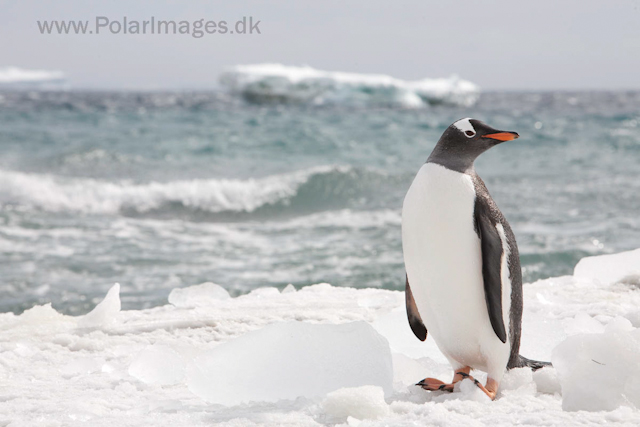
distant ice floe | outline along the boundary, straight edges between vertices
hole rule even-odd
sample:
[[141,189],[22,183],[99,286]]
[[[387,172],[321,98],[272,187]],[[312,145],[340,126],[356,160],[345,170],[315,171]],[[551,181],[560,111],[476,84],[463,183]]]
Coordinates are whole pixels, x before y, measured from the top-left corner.
[[[464,425],[511,426],[515,421],[532,426],[596,425],[621,426],[640,425],[640,290],[633,284],[589,276],[581,266],[582,275],[550,278],[525,285],[521,355],[555,363],[534,373],[524,367],[506,372],[494,403],[469,380],[460,381],[453,393],[426,392],[412,384],[428,375],[449,382],[452,369],[431,338],[422,343],[413,336],[407,323],[403,292],[374,289],[357,289],[318,284],[284,292],[263,287],[233,299],[219,286],[209,282],[172,291],[170,298],[172,304],[145,310],[120,310],[119,285],[114,285],[94,310],[85,316],[73,317],[57,313],[50,304],[34,307],[19,315],[0,313],[0,379],[5,387],[0,394],[0,426],[32,425],[43,418],[53,425],[67,425],[70,419],[98,425],[108,417],[108,425],[153,426],[194,425],[311,425],[438,425],[446,427]],[[581,264],[595,266],[595,275],[614,269],[623,277],[637,268],[633,252],[589,258]],[[484,382],[486,374],[474,371],[475,377]]]
[[220,75],[220,83],[234,93],[242,96],[249,101],[258,102],[365,105],[390,106],[398,106],[408,108],[417,108],[432,104],[447,104],[467,106],[473,105],[479,97],[480,89],[476,84],[453,76],[446,78],[431,79],[427,78],[415,81],[407,81],[384,75],[322,71],[306,66],[289,66],[272,63],[267,64],[239,65],[231,68]]
[[13,67],[0,67],[0,89],[49,89],[62,88],[66,86],[67,80],[63,72],[59,71],[39,70],[30,70]]

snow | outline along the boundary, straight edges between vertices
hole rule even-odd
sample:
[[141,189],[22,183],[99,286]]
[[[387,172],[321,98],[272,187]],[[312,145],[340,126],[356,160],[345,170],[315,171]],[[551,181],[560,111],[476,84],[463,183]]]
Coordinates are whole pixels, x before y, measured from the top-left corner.
[[[524,285],[522,355],[555,363],[553,367],[536,371],[517,369],[507,372],[493,403],[468,379],[459,383],[453,393],[427,392],[412,385],[427,376],[449,381],[453,372],[430,338],[424,343],[413,337],[405,318],[403,293],[385,290],[344,288],[321,284],[280,292],[274,288],[261,288],[232,299],[211,283],[172,291],[172,304],[145,310],[120,310],[119,286],[115,285],[91,313],[77,318],[60,314],[49,304],[32,308],[19,315],[0,313],[0,425],[14,426],[35,425],[156,426],[351,425],[381,426],[388,425],[491,426],[640,425],[640,331],[638,327],[640,291],[634,284],[601,279],[609,267],[600,260],[592,278],[584,274],[547,279]],[[612,258],[612,265],[626,273],[634,268]],[[482,372],[471,373],[482,382],[487,378]]]
[[384,397],[384,390],[380,387],[369,385],[358,387],[344,388],[328,393],[322,405],[324,410],[329,418],[336,422],[345,422],[349,418],[358,420],[371,419],[378,419],[383,417],[389,415],[390,411]]
[[444,103],[469,106],[477,101],[480,90],[477,85],[454,76],[447,78],[407,81],[384,75],[364,74],[324,71],[307,66],[286,66],[281,64],[267,63],[266,64],[236,65],[220,75],[220,82],[232,92],[242,96],[249,101],[260,102],[289,102],[319,104],[376,105],[387,105],[413,108],[422,107],[430,103]]
[[541,393],[554,394],[561,394],[561,387],[557,372],[554,367],[549,367],[542,369],[533,372],[532,377],[536,385],[537,391]]

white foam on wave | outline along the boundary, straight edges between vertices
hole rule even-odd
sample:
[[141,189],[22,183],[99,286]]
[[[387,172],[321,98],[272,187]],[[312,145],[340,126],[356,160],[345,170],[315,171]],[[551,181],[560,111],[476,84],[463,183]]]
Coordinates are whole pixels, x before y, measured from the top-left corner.
[[286,201],[296,194],[297,189],[314,175],[334,172],[347,173],[351,168],[338,166],[320,166],[285,174],[273,175],[257,179],[199,179],[137,184],[125,181],[119,182],[109,182],[92,179],[68,178],[11,171],[0,170],[0,204],[11,204],[31,207],[54,212],[71,211],[96,214],[114,214],[126,208],[142,213],[151,211],[170,203],[178,203],[185,207],[204,210],[212,213],[227,211],[251,212],[265,205]]
[[268,62],[268,64],[240,65],[233,67],[220,75],[220,83],[232,91],[254,101],[301,102],[317,104],[330,103],[363,104],[386,104],[413,108],[422,107],[430,103],[444,103],[468,106],[474,104],[479,97],[480,89],[476,84],[453,76],[446,78],[407,81],[384,75],[321,71],[308,66],[287,66]]

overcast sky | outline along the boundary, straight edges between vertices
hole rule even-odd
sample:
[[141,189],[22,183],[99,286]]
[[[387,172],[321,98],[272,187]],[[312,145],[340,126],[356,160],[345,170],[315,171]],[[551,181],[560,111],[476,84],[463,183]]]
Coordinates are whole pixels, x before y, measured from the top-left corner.
[[[640,0],[528,1],[433,1],[343,0],[289,1],[193,0],[169,1],[111,0],[107,1],[73,0],[40,1],[24,0],[0,1],[0,66],[15,66],[31,69],[57,69],[66,72],[74,88],[145,89],[211,88],[217,85],[217,76],[224,67],[236,64],[275,62],[293,65],[307,65],[326,70],[387,74],[404,79],[458,75],[478,84],[484,89],[640,89]],[[36,20],[89,20],[91,29],[97,16],[104,16],[113,21],[155,19],[193,22],[200,19],[233,22],[245,16],[259,20],[260,35],[208,34],[201,38],[184,35],[112,35],[106,28],[98,35],[41,35]]]

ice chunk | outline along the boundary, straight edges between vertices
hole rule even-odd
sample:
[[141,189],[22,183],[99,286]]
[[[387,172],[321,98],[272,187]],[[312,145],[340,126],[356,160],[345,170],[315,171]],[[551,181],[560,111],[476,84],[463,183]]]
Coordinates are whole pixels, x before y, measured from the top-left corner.
[[129,367],[128,372],[130,375],[147,384],[156,385],[169,385],[176,384],[182,381],[185,375],[186,366],[182,357],[174,350],[170,347],[157,344],[148,346],[137,355]]
[[565,330],[568,335],[572,335],[588,333],[602,333],[604,330],[604,326],[597,320],[587,314],[588,313],[581,312],[576,315],[573,319],[567,319],[565,322]]
[[218,301],[231,298],[230,297],[229,293],[220,285],[210,282],[206,282],[204,283],[184,288],[176,288],[171,291],[168,298],[168,302],[176,307],[185,308],[190,308],[209,305]]
[[368,419],[377,419],[385,416],[389,414],[389,408],[384,398],[384,391],[381,387],[368,385],[359,387],[349,388],[343,388],[330,393],[326,397],[322,405],[324,410],[330,418],[336,421],[346,421],[349,416],[359,420]]
[[416,359],[423,357],[429,357],[435,361],[448,364],[447,360],[438,349],[433,339],[428,339],[424,342],[419,340],[412,332],[408,322],[405,306],[400,306],[385,315],[381,316],[372,324],[375,329],[388,340],[392,350],[410,357]]
[[636,310],[638,311],[632,311],[625,314],[625,316],[631,323],[634,327],[639,328],[640,328],[640,310]]
[[478,100],[480,90],[477,85],[454,76],[438,79],[424,79],[417,81],[406,81],[384,75],[360,74],[317,70],[307,66],[300,67],[277,64],[256,64],[252,65],[238,65],[221,74],[220,83],[251,102],[293,102],[317,104],[334,103],[353,105],[381,105],[411,107],[422,107],[429,103],[443,103],[470,106]]
[[606,285],[621,282],[640,285],[640,280],[637,278],[640,277],[640,249],[608,255],[603,255],[583,258],[579,261],[574,270],[574,276],[582,278],[587,278],[594,279]]
[[551,367],[546,367],[533,372],[533,380],[535,381],[538,391],[542,393],[546,393],[550,394],[561,393],[561,387],[557,372],[555,368]]
[[25,323],[34,324],[45,323],[49,323],[61,321],[65,321],[65,316],[53,309],[51,303],[46,304],[41,306],[35,306],[25,311],[19,316],[21,320]]
[[341,388],[373,385],[381,387],[388,393],[392,390],[392,362],[388,342],[367,323],[361,321],[339,325],[286,322],[273,324],[220,345],[196,357],[189,367],[187,373],[189,390],[208,401],[226,405],[233,405],[251,401],[276,401],[282,399],[294,399],[300,396],[310,397],[322,395]]
[[280,292],[277,288],[273,287],[260,287],[253,290],[247,294],[249,297],[262,298],[267,298],[276,297],[280,296]]
[[121,308],[121,304],[119,295],[120,289],[119,283],[117,283],[112,286],[103,300],[90,312],[78,320],[78,327],[83,328],[91,328],[108,326],[110,324],[116,321],[116,318]]
[[515,368],[506,372],[500,384],[500,390],[506,394],[510,394],[514,393],[522,395],[535,395],[537,389],[536,384],[533,379],[533,373],[530,368]]
[[394,375],[394,383],[400,383],[396,386],[401,390],[416,383],[427,376],[427,372],[430,376],[434,375],[433,372],[430,372],[417,361],[403,354],[394,352],[392,355]]
[[619,316],[612,319],[605,327],[605,332],[609,333],[622,332],[630,332],[634,330],[632,323],[628,319]]
[[289,284],[280,292],[283,294],[289,293],[293,293],[296,292],[296,289],[294,285],[293,284]]
[[640,330],[624,331],[625,327],[620,328],[623,322],[615,322],[611,328],[607,328],[604,333],[594,334],[581,334],[570,337],[554,349],[552,360],[560,378],[563,400],[562,406],[564,410],[572,411],[585,410],[590,411],[613,410],[626,402],[631,402],[640,408],[640,388],[636,386],[640,381]]

